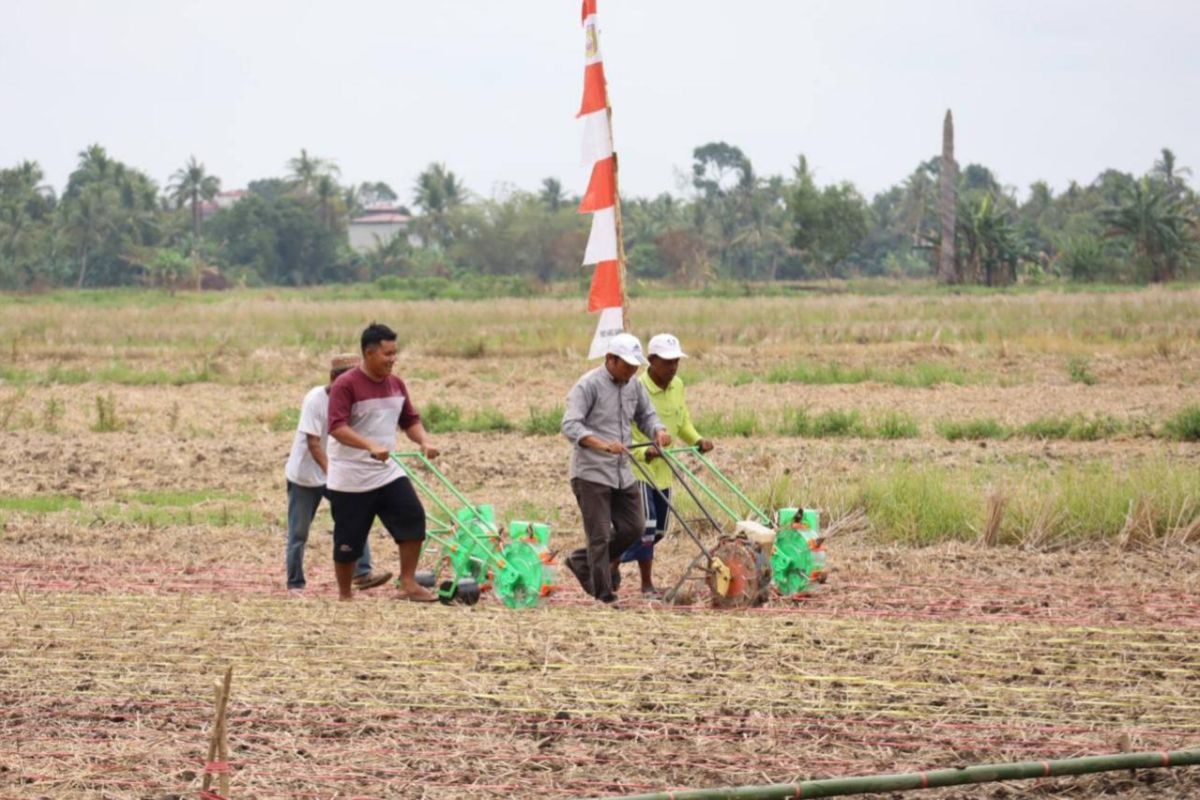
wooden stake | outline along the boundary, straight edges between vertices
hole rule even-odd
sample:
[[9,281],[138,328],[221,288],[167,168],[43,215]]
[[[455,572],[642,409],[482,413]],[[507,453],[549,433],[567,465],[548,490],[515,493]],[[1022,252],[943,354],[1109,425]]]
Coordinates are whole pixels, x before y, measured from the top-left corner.
[[[223,681],[214,683],[215,711],[214,722],[210,739],[202,786],[202,791],[207,792],[212,786],[212,773],[208,768],[216,759],[228,765],[228,748],[226,734],[226,712],[230,691],[233,669],[231,664],[227,669]],[[230,776],[227,768],[219,773],[219,790],[222,797],[228,797]]]

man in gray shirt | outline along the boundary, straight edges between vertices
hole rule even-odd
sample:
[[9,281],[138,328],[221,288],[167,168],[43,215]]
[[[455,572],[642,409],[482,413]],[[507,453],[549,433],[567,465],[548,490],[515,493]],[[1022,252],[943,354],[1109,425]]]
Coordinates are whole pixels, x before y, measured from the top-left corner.
[[644,525],[642,496],[630,466],[631,427],[634,423],[660,447],[669,446],[671,439],[656,413],[645,387],[632,379],[646,361],[638,338],[623,332],[609,342],[604,365],[585,373],[568,393],[561,431],[574,445],[570,467],[571,486],[580,508],[587,545],[572,552],[565,562],[587,592],[606,604],[616,600],[612,577],[622,553],[641,536]]

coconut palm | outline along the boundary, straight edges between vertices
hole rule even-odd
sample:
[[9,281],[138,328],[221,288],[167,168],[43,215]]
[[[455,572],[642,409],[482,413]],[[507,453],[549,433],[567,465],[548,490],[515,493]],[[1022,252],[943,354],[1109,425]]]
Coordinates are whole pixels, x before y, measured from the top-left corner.
[[1191,169],[1186,167],[1178,167],[1176,157],[1172,150],[1164,147],[1161,152],[1162,158],[1156,161],[1151,172],[1152,177],[1163,182],[1172,197],[1178,197],[1183,194],[1186,184],[1184,177],[1192,174]]
[[542,180],[542,189],[539,194],[539,198],[546,206],[549,211],[553,212],[557,211],[566,204],[566,194],[562,184],[557,178],[549,177]]
[[291,159],[287,163],[290,178],[303,194],[309,194],[320,177],[325,176],[335,177],[340,175],[340,170],[333,161],[309,155],[306,149],[302,149],[299,156]]
[[325,174],[318,177],[315,184],[315,194],[318,200],[319,216],[323,227],[327,229],[333,229],[333,206],[338,197],[339,187],[330,175]]
[[422,218],[419,225],[433,242],[437,244],[444,250],[448,248],[454,237],[449,215],[466,200],[466,190],[459,178],[442,163],[433,163],[419,175],[414,193],[414,202],[422,211]]
[[427,214],[442,214],[461,204],[465,199],[466,191],[459,178],[442,163],[433,163],[418,176],[413,202]]
[[80,266],[76,286],[82,288],[86,279],[90,256],[115,233],[120,223],[120,200],[116,189],[103,183],[93,183],[86,186],[68,202],[64,203],[63,234],[67,242],[78,254]]
[[193,241],[199,241],[201,222],[201,201],[211,201],[220,190],[220,179],[207,173],[204,166],[191,156],[184,168],[175,172],[168,187],[169,195],[179,209],[186,202],[190,205],[192,220]]

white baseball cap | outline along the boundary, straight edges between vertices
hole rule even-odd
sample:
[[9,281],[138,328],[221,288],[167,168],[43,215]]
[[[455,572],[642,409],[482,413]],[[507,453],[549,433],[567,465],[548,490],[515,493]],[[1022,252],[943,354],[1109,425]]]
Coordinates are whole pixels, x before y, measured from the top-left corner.
[[663,333],[652,337],[648,344],[648,354],[658,356],[663,359],[670,360],[686,358],[687,354],[682,351],[678,338],[671,334]]
[[641,344],[637,337],[628,333],[622,333],[615,336],[609,341],[606,354],[615,355],[630,366],[641,366],[648,363],[643,353]]

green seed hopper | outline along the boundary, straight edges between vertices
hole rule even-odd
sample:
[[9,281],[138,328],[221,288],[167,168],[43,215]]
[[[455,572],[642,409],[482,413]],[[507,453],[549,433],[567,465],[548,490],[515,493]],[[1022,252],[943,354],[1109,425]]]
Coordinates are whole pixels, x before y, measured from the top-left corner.
[[495,522],[494,508],[488,504],[474,505],[422,452],[393,452],[390,457],[403,468],[415,487],[434,508],[426,508],[427,536],[423,557],[427,562],[431,544],[435,550],[432,569],[424,573],[437,588],[439,597],[443,602],[457,601],[473,605],[481,592],[490,589],[509,608],[532,607],[556,589],[553,558],[549,548],[550,525],[539,522],[513,521],[506,530]]

